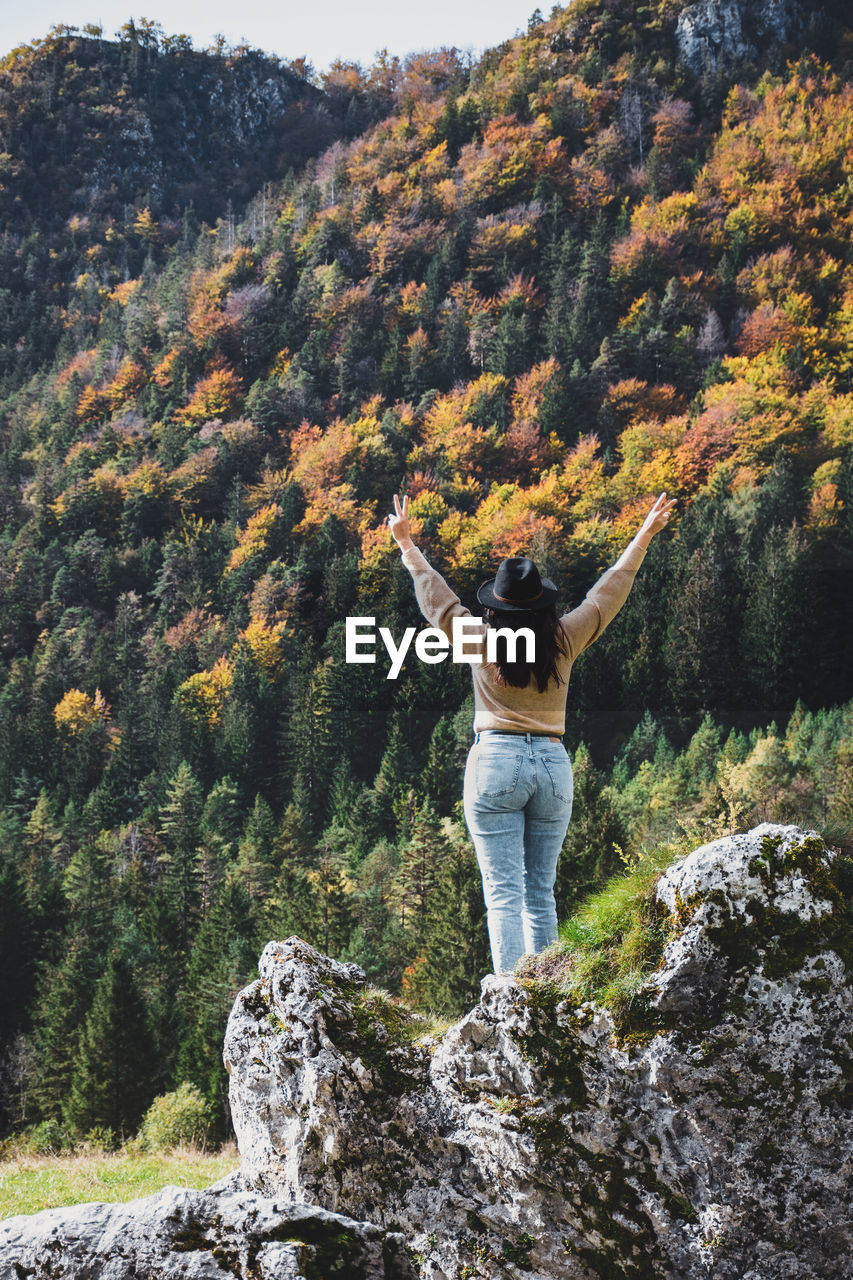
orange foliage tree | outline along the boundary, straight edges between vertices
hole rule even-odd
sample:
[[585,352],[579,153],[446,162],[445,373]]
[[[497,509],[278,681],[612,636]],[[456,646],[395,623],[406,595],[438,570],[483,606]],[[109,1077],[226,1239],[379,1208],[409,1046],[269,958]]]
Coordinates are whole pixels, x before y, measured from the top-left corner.
[[175,419],[192,426],[198,426],[213,419],[225,419],[234,414],[241,400],[242,390],[241,379],[221,356],[211,367],[209,372],[196,383],[188,403],[185,407],[176,411]]

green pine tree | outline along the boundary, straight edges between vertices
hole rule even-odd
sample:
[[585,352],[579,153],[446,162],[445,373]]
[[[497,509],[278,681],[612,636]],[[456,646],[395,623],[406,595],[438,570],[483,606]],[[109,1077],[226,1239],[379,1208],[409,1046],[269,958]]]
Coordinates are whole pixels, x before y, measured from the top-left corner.
[[444,819],[441,826],[443,849],[429,898],[429,909],[418,937],[414,961],[403,975],[403,994],[407,1000],[444,1016],[458,1016],[477,999],[481,979],[491,968],[481,876],[472,845],[463,824]]
[[321,913],[319,893],[316,881],[317,855],[303,815],[296,804],[291,803],[285,811],[272,850],[274,873],[269,895],[263,905],[258,942],[260,948],[270,939],[282,940],[292,935],[308,940],[318,936]]
[[423,936],[441,864],[447,853],[447,840],[438,817],[429,804],[425,803],[416,810],[412,824],[411,836],[402,849],[399,867],[395,876],[394,897],[401,922],[419,941]]
[[612,793],[593,763],[586,747],[582,742],[575,753],[572,764],[574,779],[574,794],[572,816],[558,863],[555,886],[558,919],[562,920],[572,913],[580,900],[602,884],[607,877],[619,868],[618,848],[625,844],[626,833],[619,819]]
[[349,940],[352,924],[352,910],[347,881],[347,868],[350,861],[348,835],[344,828],[328,827],[317,843],[317,866],[309,878],[314,887],[319,910],[318,926],[312,942],[327,955],[339,956],[344,950]]
[[237,993],[256,973],[256,913],[244,885],[236,875],[225,880],[200,928],[193,947],[182,997],[184,1030],[178,1054],[177,1079],[192,1081],[203,1093],[216,1117],[219,1136],[224,1137],[227,1129],[227,1079],[222,1062],[222,1045],[227,1019]]
[[37,1003],[33,1021],[34,1058],[36,1066],[30,1086],[30,1097],[37,1116],[42,1119],[60,1120],[75,1070],[77,1043],[103,962],[99,954],[85,935],[76,934],[66,940],[58,964],[45,963],[39,975]]
[[25,1026],[34,988],[36,952],[35,920],[19,873],[12,863],[4,860],[0,865],[0,991],[0,1055],[7,1051],[16,1033]]
[[203,918],[216,895],[217,889],[228,869],[235,859],[241,826],[241,820],[238,790],[230,776],[225,776],[217,781],[205,799],[200,825],[199,862],[200,871],[201,911]]
[[79,1037],[69,1092],[62,1108],[66,1124],[83,1135],[96,1127],[109,1130],[118,1137],[128,1136],[135,1131],[154,1093],[155,1062],[148,1012],[130,963],[114,952],[96,986],[92,1002]]
[[63,842],[62,830],[57,821],[54,804],[46,789],[42,788],[23,830],[24,857],[21,870],[28,900],[35,909],[43,909],[58,885],[61,870],[60,863],[60,852]]
[[242,881],[251,901],[262,901],[269,893],[274,875],[273,848],[277,833],[277,827],[273,813],[264,799],[259,795],[248,818],[239,847],[235,873]]
[[202,810],[202,795],[200,786],[188,764],[184,760],[169,783],[166,800],[159,810],[159,829],[163,845],[158,861],[162,869],[164,890],[175,911],[179,927],[179,946],[186,953],[192,929],[199,913],[201,904],[199,847]]

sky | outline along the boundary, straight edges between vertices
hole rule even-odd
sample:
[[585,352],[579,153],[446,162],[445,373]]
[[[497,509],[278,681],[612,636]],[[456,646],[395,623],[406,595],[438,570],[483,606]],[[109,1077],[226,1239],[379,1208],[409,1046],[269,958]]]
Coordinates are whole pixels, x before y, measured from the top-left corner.
[[[157,20],[167,34],[188,34],[197,48],[206,48],[217,33],[225,36],[229,44],[245,43],[287,59],[306,56],[319,72],[337,57],[369,64],[381,48],[402,56],[412,51],[451,45],[478,53],[526,29],[528,16],[536,7],[536,0],[426,0],[426,4],[403,0],[304,0],[287,3],[262,0],[243,6],[230,0],[163,0],[146,0],[146,7],[131,14],[127,0],[38,0],[16,5],[7,0],[0,7],[0,56],[15,47],[47,34],[52,25],[101,24],[109,38],[131,17]],[[541,6],[547,17],[551,4]]]

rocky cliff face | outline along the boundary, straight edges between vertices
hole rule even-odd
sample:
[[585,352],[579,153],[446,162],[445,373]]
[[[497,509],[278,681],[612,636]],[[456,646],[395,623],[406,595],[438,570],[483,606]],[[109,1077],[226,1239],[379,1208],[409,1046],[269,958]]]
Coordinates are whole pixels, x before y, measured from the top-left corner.
[[[809,24],[806,8],[799,0],[699,0],[683,9],[677,20],[676,39],[680,59],[697,74],[729,72],[745,62],[762,63],[773,46],[778,50],[788,43],[802,38]],[[810,6],[813,15],[820,6]]]
[[35,225],[41,234],[63,235],[69,217],[76,215],[74,242],[82,244],[88,231],[112,217],[114,230],[126,220],[128,206],[149,205],[155,217],[178,217],[190,202],[199,216],[210,221],[224,214],[228,198],[240,202],[329,144],[336,134],[323,93],[274,59],[252,50],[230,57],[195,51],[168,52],[126,41],[108,41],[79,35],[49,38],[34,47],[23,46],[0,60],[0,125],[6,157],[0,207],[8,231],[14,233]]
[[328,960],[298,940],[269,944],[261,958],[260,979],[237,998],[225,1039],[232,1108],[247,1182],[265,1194],[289,1195],[404,1231],[424,1278],[525,1275],[546,1280],[581,1277],[710,1277],[721,1280],[853,1275],[849,1215],[853,1137],[849,1112],[853,1015],[843,901],[834,880],[834,859],[820,841],[793,828],[765,827],[700,848],[661,877],[657,895],[671,916],[671,940],[650,986],[653,1025],[664,1028],[630,1049],[615,1042],[610,1016],[591,1006],[574,1007],[553,988],[508,977],[485,979],[481,1003],[439,1040],[422,1035],[415,1019],[367,989],[359,969]]
[[[0,61],[0,376],[23,384],[67,331],[89,332],[102,303],[80,291],[81,278],[104,290],[164,264],[180,235],[194,236],[195,217],[212,224],[235,213],[257,193],[326,148],[340,132],[323,93],[277,61],[251,49],[230,57],[188,50],[170,52],[126,40],[115,42],[74,35],[52,36],[34,47],[22,45]],[[65,312],[79,307],[79,331]],[[154,222],[135,224],[143,208]]]
[[123,1277],[170,1274],[300,1280],[338,1275],[453,1280],[525,1276],[529,1280],[662,1279],[789,1280],[853,1277],[853,1234],[849,1214],[853,1176],[853,1001],[849,895],[838,860],[818,838],[794,828],[766,826],[701,847],[662,875],[656,893],[671,926],[662,966],[647,980],[648,1031],[620,1044],[608,1012],[589,1004],[578,1007],[551,983],[507,976],[485,979],[480,1004],[441,1037],[430,1036],[418,1017],[367,986],[357,966],[336,963],[295,938],[266,946],[258,979],[237,997],[224,1044],[233,1116],[242,1158],[242,1180],[200,1193],[169,1191],[133,1206],[89,1206],[0,1223],[0,1277]]

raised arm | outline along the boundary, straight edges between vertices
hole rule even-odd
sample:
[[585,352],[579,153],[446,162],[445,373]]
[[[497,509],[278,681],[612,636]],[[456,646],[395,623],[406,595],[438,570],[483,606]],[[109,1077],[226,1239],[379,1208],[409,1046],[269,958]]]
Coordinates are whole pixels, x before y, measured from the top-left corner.
[[[470,616],[470,610],[465,607],[443,578],[429,563],[413,542],[408,517],[408,497],[404,496],[401,503],[399,495],[394,494],[394,512],[387,517],[390,530],[402,553],[403,563],[412,575],[417,601],[423,615],[431,625],[439,629],[452,640],[452,621],[454,617]],[[474,630],[468,633],[471,638],[477,634]]]
[[596,640],[625,603],[637,572],[653,537],[665,527],[676,504],[674,499],[668,499],[663,492],[653,505],[635,536],[617,561],[591,588],[581,605],[564,616],[562,622],[574,658]]

